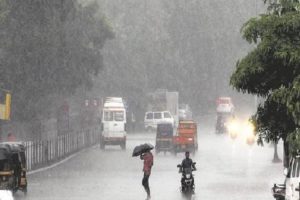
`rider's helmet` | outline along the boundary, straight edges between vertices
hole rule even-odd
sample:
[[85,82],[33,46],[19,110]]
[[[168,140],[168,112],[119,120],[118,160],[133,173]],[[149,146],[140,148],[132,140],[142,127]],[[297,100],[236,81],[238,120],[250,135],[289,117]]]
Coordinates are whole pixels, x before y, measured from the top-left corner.
[[190,152],[188,151],[185,152],[185,157],[188,158],[189,158]]

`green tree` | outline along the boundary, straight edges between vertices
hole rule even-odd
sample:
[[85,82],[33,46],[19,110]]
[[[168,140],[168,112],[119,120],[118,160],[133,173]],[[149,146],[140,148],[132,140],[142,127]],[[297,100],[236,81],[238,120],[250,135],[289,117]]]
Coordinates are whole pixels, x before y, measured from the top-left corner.
[[300,128],[299,130],[300,122],[300,76],[298,76],[289,87],[282,87],[274,92],[272,97],[275,102],[285,105],[290,118],[290,122],[293,122],[295,125],[295,129],[288,135],[287,140],[292,154],[297,154],[299,153],[300,145]]
[[[265,139],[267,142],[272,141],[276,142],[277,138],[283,138],[286,148],[290,138],[289,136],[297,130],[299,117],[291,107],[299,105],[299,93],[293,91],[297,89],[295,82],[300,73],[300,21],[299,2],[291,0],[281,0],[279,1],[264,1],[268,6],[268,12],[259,17],[250,19],[242,28],[243,36],[249,43],[254,43],[256,46],[250,53],[237,63],[235,72],[231,76],[230,84],[239,91],[266,97],[265,103],[259,107],[256,114],[253,118],[256,124],[260,137]],[[290,144],[290,150],[294,151],[296,146]]]
[[67,96],[74,93],[78,87],[83,86],[90,89],[92,82],[92,77],[97,74],[103,65],[103,59],[100,51],[106,40],[112,38],[113,34],[103,17],[97,16],[97,5],[95,4],[85,7],[81,6],[77,1],[65,0],[27,0],[23,1],[13,0],[6,0],[5,2],[8,7],[9,12],[5,21],[1,25],[1,51],[2,53],[0,65],[0,78],[1,82],[5,88],[11,90],[13,94],[12,104],[13,118],[19,120],[26,121],[33,120],[39,117],[43,112],[52,107],[60,96]]

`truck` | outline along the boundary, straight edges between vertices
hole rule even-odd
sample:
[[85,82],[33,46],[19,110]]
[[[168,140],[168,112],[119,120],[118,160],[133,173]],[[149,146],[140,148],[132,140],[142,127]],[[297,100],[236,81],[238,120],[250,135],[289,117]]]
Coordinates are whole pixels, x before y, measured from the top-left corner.
[[219,97],[216,102],[217,106],[216,107],[217,113],[234,113],[234,107],[231,97]]
[[148,93],[147,98],[147,112],[155,112],[168,111],[171,113],[172,117],[174,120],[174,126],[178,126],[179,116],[179,93],[175,91],[171,92],[165,89],[159,89],[151,93]]
[[216,123],[215,129],[217,134],[224,133],[228,133],[228,128],[227,126],[229,121],[230,121],[235,118],[234,113],[234,105],[233,105],[231,97],[219,97],[216,101],[217,120]]
[[104,149],[106,145],[120,145],[123,150],[127,149],[126,148],[126,134],[127,136],[126,129],[126,108],[123,99],[120,97],[107,97],[102,107],[102,131],[101,135],[100,144],[101,149]]

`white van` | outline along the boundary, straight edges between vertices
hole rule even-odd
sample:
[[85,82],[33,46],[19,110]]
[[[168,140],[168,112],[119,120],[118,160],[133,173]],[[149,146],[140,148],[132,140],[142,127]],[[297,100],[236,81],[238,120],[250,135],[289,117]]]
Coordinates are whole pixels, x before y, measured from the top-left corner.
[[126,111],[124,103],[122,98],[116,97],[109,97],[111,98],[107,98],[103,106],[102,115],[102,132],[101,137],[100,146],[103,150],[105,147],[105,145],[120,145],[122,149],[126,149]]
[[155,131],[157,127],[157,124],[162,123],[171,123],[173,127],[175,122],[173,117],[169,111],[148,111],[150,112],[146,112],[145,115],[144,121],[145,129],[148,131]]
[[298,156],[296,157],[291,159],[286,177],[286,184],[285,182],[286,188],[285,199],[288,200],[299,200],[299,192],[300,174],[300,156]]

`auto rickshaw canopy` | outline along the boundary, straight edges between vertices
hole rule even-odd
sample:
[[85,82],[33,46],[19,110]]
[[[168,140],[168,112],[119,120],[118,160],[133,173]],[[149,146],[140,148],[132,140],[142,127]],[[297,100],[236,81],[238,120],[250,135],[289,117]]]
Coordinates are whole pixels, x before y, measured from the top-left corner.
[[161,123],[157,125],[157,136],[155,137],[173,137],[173,127],[171,123]]
[[9,160],[13,162],[16,162],[16,157],[15,157],[17,154],[17,158],[21,164],[23,168],[26,168],[25,148],[25,146],[20,142],[2,142],[4,143],[0,143],[0,160]]

